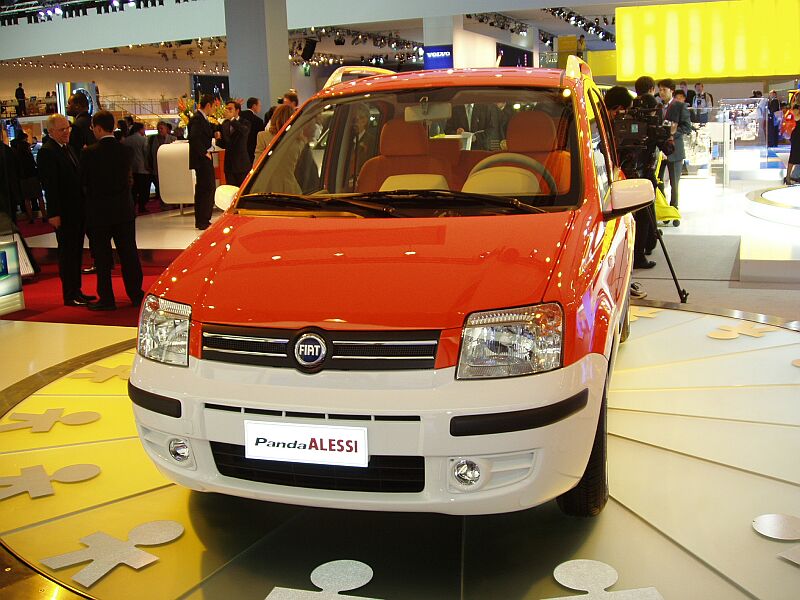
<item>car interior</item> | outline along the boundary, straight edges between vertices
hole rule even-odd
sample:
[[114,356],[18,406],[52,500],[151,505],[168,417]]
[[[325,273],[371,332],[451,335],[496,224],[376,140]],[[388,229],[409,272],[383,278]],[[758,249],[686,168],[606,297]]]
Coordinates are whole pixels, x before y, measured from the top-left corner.
[[571,160],[577,154],[577,134],[572,99],[557,89],[447,88],[371,94],[330,103],[316,111],[307,106],[291,131],[286,131],[244,194],[281,193],[312,195],[363,194],[401,190],[446,190],[520,198],[541,207],[566,207],[578,205],[580,193],[580,162]]

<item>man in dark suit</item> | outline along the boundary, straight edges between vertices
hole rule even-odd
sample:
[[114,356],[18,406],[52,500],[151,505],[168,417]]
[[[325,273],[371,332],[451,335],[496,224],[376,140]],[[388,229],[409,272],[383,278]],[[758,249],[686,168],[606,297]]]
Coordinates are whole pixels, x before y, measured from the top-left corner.
[[683,162],[686,157],[683,137],[693,132],[688,110],[685,104],[674,99],[673,95],[676,88],[675,83],[672,79],[665,79],[658,82],[659,92],[662,102],[662,114],[664,120],[673,123],[673,136],[675,149],[662,163],[659,178],[663,182],[664,171],[668,169],[671,189],[671,197],[670,204],[677,209],[679,202],[679,184]]
[[198,103],[198,109],[188,123],[189,155],[189,168],[195,170],[196,177],[195,194],[195,225],[197,229],[204,230],[209,227],[213,208],[215,185],[215,178],[211,150],[214,131],[207,117],[212,114],[213,98],[210,94],[203,94]]
[[99,111],[92,118],[93,130],[99,141],[83,150],[80,161],[80,180],[85,193],[87,222],[94,248],[99,302],[89,305],[90,310],[103,311],[114,310],[116,306],[111,277],[113,262],[111,242],[113,238],[118,253],[126,292],[134,306],[141,304],[144,294],[142,287],[143,276],[135,238],[135,213],[131,195],[132,171],[132,161],[131,150],[117,141],[113,134],[115,123],[114,116],[109,111]]
[[85,226],[84,200],[81,190],[78,169],[78,158],[69,143],[70,125],[66,117],[58,113],[47,118],[47,126],[50,138],[39,151],[37,157],[39,174],[46,196],[50,223],[55,228],[58,245],[59,274],[62,284],[63,301],[66,306],[84,306],[96,298],[81,293],[81,264]]
[[220,127],[220,131],[216,132],[217,145],[225,149],[224,164],[224,171],[227,184],[240,187],[249,172],[252,165],[247,146],[250,132],[250,124],[240,118],[241,110],[241,105],[232,99],[225,104],[225,120]]
[[446,134],[461,134],[465,132],[471,132],[475,134],[470,147],[474,150],[489,150],[492,146],[492,141],[499,142],[499,130],[498,115],[496,110],[492,110],[492,106],[485,104],[469,104],[453,106],[451,118],[446,122],[445,129]]
[[355,154],[355,167],[354,174],[358,175],[364,163],[368,160],[376,155],[378,150],[378,138],[375,127],[370,123],[370,110],[368,105],[364,103],[356,103],[353,107],[353,133],[355,144],[354,150]]
[[252,97],[247,99],[246,110],[241,110],[239,120],[248,124],[249,128],[247,143],[247,151],[250,161],[251,166],[255,158],[255,150],[257,142],[257,136],[259,132],[264,131],[265,127],[265,123],[258,115],[261,110],[261,104],[258,98]]
[[696,91],[688,89],[688,83],[684,80],[679,84],[678,89],[683,90],[685,97],[684,101],[688,108],[693,106],[693,101],[696,95]]
[[74,93],[68,98],[67,115],[73,117],[73,121],[72,128],[69,139],[69,143],[78,158],[84,148],[96,142],[96,138],[92,131],[92,127],[91,118],[89,114],[89,106],[87,97],[81,93]]
[[[5,128],[0,130],[0,213],[5,213],[11,222],[15,222],[17,207],[22,204],[23,196],[21,182],[21,168],[16,154],[9,145],[5,144]],[[0,231],[4,235],[6,231]]]
[[769,98],[767,108],[767,127],[768,147],[774,147],[778,145],[779,137],[779,127],[775,119],[776,113],[780,112],[780,103],[778,99],[777,93],[774,89],[769,92]]
[[24,89],[21,82],[20,82],[17,89],[15,91],[15,97],[18,103],[17,116],[20,117],[27,116],[26,97]]

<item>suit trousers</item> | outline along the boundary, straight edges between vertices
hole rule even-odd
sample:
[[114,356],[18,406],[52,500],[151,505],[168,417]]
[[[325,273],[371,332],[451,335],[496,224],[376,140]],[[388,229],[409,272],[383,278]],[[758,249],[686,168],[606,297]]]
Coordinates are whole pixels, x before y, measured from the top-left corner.
[[634,243],[634,261],[639,262],[647,261],[645,252],[654,250],[657,239],[654,229],[655,219],[654,207],[652,204],[636,211],[632,214],[636,224]]
[[195,226],[198,228],[205,228],[209,224],[213,209],[215,186],[215,175],[212,161],[204,158],[199,167],[195,169],[196,181],[194,198],[195,202]]
[[668,170],[671,190],[670,201],[670,205],[678,209],[679,199],[679,185],[683,161],[671,161],[663,160],[661,166],[659,173],[659,178],[661,181],[660,188],[663,194],[664,192],[664,176],[665,170]]
[[119,258],[125,290],[128,296],[134,304],[140,303],[144,293],[142,289],[143,275],[135,237],[135,221],[131,220],[120,224],[106,225],[96,225],[91,228],[91,236],[95,253],[95,265],[97,269],[97,293],[100,304],[115,304],[115,299],[112,284],[111,273],[113,266],[112,239],[116,247]]
[[133,186],[132,190],[134,199],[135,206],[138,207],[139,212],[144,212],[150,195],[151,175],[147,173],[135,173],[133,176]]
[[244,181],[248,173],[249,172],[241,172],[243,173],[236,172],[232,172],[226,171],[225,174],[226,180],[226,184],[238,187],[240,187]]
[[58,257],[59,275],[62,285],[62,295],[65,302],[74,299],[81,290],[81,271],[84,237],[84,227],[82,222],[76,223],[63,223],[56,231],[56,235],[58,247]]

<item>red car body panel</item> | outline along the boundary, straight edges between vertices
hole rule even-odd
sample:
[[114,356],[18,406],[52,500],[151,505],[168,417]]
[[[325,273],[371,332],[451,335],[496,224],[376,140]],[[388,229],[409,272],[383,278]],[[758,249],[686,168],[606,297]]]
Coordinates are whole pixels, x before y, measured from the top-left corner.
[[457,365],[463,323],[470,312],[557,301],[565,310],[563,365],[571,364],[591,352],[610,355],[610,327],[626,295],[630,269],[627,261],[633,241],[629,217],[604,222],[590,147],[583,82],[557,70],[509,68],[416,72],[374,77],[343,83],[324,90],[310,100],[393,90],[459,86],[564,87],[574,93],[578,107],[578,140],[584,201],[576,210],[545,214],[429,219],[326,219],[251,217],[227,213],[187,249],[165,272],[149,292],[193,306],[190,354],[200,356],[200,323],[280,328],[316,327],[333,330],[441,329],[436,369]]

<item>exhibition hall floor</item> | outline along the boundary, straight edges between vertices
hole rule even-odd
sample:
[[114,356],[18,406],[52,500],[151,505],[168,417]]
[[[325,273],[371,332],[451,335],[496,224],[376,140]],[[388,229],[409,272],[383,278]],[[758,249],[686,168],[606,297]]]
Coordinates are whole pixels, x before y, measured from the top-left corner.
[[652,303],[632,307],[631,338],[621,347],[609,397],[609,473],[611,500],[598,518],[582,520],[561,516],[554,502],[519,513],[465,518],[431,514],[367,513],[287,506],[189,491],[164,480],[146,456],[136,435],[126,387],[133,351],[135,329],[32,323],[0,322],[5,341],[0,358],[16,372],[0,375],[0,540],[12,554],[1,551],[0,597],[9,598],[71,598],[80,595],[101,598],[229,598],[261,600],[313,598],[494,599],[611,598],[724,600],[741,598],[794,599],[800,586],[800,335],[780,321],[752,316],[747,320],[704,314]]

